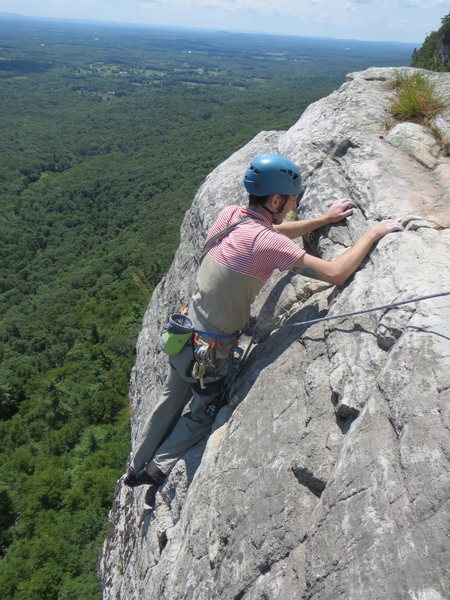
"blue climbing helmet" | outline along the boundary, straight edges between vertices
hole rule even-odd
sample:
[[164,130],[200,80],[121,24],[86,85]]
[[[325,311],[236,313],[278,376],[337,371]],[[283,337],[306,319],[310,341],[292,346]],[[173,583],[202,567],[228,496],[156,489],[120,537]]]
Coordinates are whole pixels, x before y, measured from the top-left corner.
[[286,157],[278,154],[266,153],[258,155],[253,159],[249,168],[244,178],[244,185],[248,193],[257,196],[267,196],[276,194],[285,195],[301,195],[304,191],[301,174],[297,166],[290,160]]

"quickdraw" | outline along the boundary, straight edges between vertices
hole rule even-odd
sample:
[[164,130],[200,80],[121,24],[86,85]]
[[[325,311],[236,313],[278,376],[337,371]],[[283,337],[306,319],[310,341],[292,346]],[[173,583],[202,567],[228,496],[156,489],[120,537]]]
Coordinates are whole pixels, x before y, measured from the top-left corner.
[[[220,334],[194,329],[194,334],[192,339],[193,351],[195,361],[191,373],[193,378],[198,379],[200,384],[201,389],[205,389],[206,386],[204,382],[205,376],[214,377],[214,372],[218,366],[217,349],[224,353],[233,356],[231,363],[233,364],[235,355],[240,356],[241,349],[234,346],[230,348],[221,344],[220,340],[225,339],[237,338],[239,332],[234,332],[230,334]],[[190,301],[187,301],[180,309],[181,314],[187,315],[189,309]],[[205,341],[202,336],[212,338],[211,342]]]
[[[205,389],[204,379],[206,375],[214,377],[214,372],[218,367],[217,349],[219,349],[226,354],[234,355],[234,349],[223,346],[218,338],[214,337],[212,342],[208,343],[202,339],[201,334],[206,333],[207,332],[197,332],[194,336],[193,341],[195,362],[192,371],[192,376],[199,380],[201,389]],[[209,337],[216,335],[214,334],[209,334]]]

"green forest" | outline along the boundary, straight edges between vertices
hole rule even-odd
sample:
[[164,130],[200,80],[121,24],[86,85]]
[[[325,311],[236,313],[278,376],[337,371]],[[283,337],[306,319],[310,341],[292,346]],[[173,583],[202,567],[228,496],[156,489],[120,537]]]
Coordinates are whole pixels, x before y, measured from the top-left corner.
[[441,19],[441,25],[439,29],[430,33],[425,39],[420,49],[414,49],[412,57],[412,66],[440,72],[450,71],[450,13],[449,13]]
[[117,479],[123,472],[130,449],[127,391],[137,335],[151,293],[170,265],[178,243],[180,223],[200,184],[211,170],[261,130],[289,128],[308,105],[344,83],[346,73],[374,66],[408,65],[413,47],[409,45],[137,27],[0,17],[0,250],[1,254],[0,301],[0,597],[5,600],[101,600],[96,571],[99,552],[108,527],[108,515]]

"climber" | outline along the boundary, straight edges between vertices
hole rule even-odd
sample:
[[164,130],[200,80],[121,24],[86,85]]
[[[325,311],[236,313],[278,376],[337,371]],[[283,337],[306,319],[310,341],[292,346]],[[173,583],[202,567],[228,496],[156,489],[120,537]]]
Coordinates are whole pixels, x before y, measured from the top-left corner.
[[[170,371],[164,390],[145,427],[131,466],[124,479],[125,484],[132,487],[149,483],[153,492],[160,486],[179,457],[208,433],[220,405],[224,380],[229,370],[237,333],[244,327],[250,316],[250,307],[257,294],[276,268],[281,271],[288,270],[341,286],[357,269],[375,242],[385,235],[403,229],[399,221],[391,219],[379,222],[364,232],[354,245],[330,262],[308,254],[291,240],[324,226],[338,222],[351,215],[356,206],[353,201],[345,198],[334,202],[324,215],[308,220],[282,222],[288,213],[297,208],[304,191],[301,174],[297,166],[286,157],[276,154],[261,154],[254,158],[244,178],[244,185],[249,195],[249,207],[229,206],[222,210],[208,234],[208,239],[214,238],[203,257],[197,276],[196,287],[189,306],[189,316],[197,333],[178,354],[170,355]],[[190,400],[189,411],[180,416]]]

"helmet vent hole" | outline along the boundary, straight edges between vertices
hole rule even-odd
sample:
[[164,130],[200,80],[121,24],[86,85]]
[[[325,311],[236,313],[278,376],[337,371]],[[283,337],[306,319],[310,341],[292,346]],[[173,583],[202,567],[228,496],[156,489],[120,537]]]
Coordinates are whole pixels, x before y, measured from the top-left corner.
[[298,174],[295,173],[291,170],[284,169],[280,169],[281,172],[287,174],[295,180],[297,177],[298,179]]

